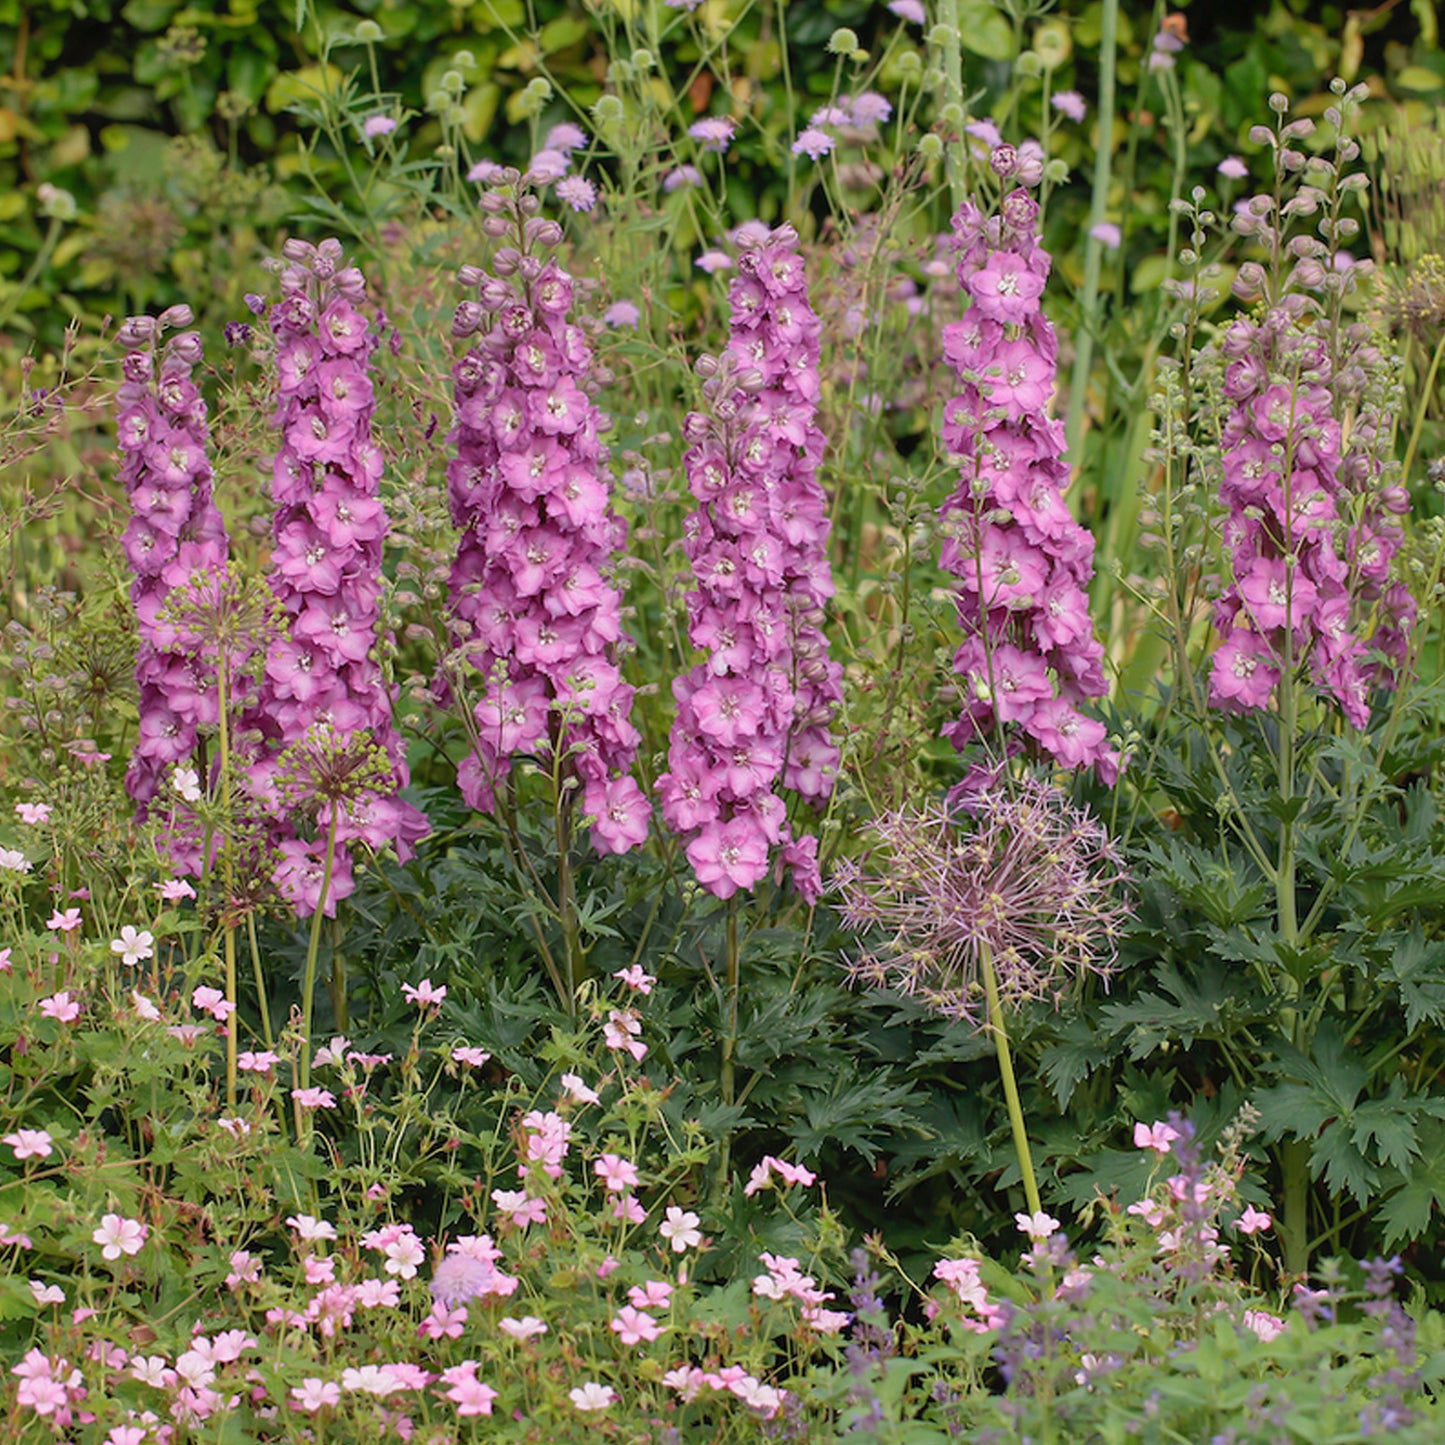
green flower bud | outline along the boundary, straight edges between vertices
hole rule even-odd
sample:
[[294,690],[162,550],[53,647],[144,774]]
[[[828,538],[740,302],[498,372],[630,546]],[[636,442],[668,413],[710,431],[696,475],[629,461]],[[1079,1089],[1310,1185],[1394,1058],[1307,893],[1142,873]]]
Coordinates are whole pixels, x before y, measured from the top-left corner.
[[830,37],[826,48],[828,53],[850,55],[859,49],[859,42],[856,34],[852,29],[844,27],[835,30]]
[[938,160],[943,154],[943,141],[937,134],[928,133],[919,138],[917,149],[919,154],[927,160],[932,161]]
[[384,38],[384,33],[379,25],[371,19],[364,19],[358,23],[355,32],[355,37],[358,42],[369,45],[377,43]]

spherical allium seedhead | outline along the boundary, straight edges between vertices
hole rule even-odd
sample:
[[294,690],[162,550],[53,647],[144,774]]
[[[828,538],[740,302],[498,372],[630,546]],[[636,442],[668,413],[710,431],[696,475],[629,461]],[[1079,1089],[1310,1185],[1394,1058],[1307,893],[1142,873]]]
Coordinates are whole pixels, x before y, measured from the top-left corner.
[[849,861],[831,880],[846,926],[875,940],[848,968],[854,982],[898,990],[943,1016],[980,1026],[985,1009],[982,963],[985,953],[992,960],[1004,1005],[1039,999],[1060,1000],[1074,984],[1088,975],[1108,977],[1129,910],[1122,896],[1125,877],[1120,856],[1099,821],[1056,789],[1029,779],[1012,785],[1000,784],[973,796],[966,811],[939,801],[896,809],[876,819],[869,828],[877,847],[860,862]]

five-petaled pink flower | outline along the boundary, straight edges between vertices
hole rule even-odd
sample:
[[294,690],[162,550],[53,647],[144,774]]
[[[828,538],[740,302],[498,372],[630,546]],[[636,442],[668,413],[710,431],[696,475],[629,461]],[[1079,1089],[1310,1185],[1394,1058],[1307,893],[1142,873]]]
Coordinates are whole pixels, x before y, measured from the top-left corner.
[[32,1157],[37,1158],[48,1158],[53,1151],[53,1142],[52,1137],[47,1130],[20,1129],[3,1137],[3,1142],[11,1146],[17,1159],[21,1160]]
[[80,910],[74,908],[62,911],[58,909],[54,910],[46,926],[49,930],[61,932],[70,932],[80,927],[82,922]]
[[102,1246],[102,1257],[108,1260],[117,1260],[124,1256],[133,1256],[139,1252],[148,1237],[149,1229],[143,1222],[130,1219],[115,1213],[107,1213],[102,1218],[101,1224],[93,1231],[92,1240]]

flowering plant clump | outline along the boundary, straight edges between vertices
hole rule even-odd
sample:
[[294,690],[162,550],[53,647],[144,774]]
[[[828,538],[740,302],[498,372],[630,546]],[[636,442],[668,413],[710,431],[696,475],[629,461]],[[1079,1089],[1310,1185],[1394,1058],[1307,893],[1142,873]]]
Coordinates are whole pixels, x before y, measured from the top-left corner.
[[795,232],[785,227],[740,237],[739,274],[730,287],[733,333],[725,355],[699,363],[710,411],[691,413],[685,426],[689,485],[699,505],[687,521],[685,545],[698,586],[688,596],[689,639],[708,656],[672,685],[677,707],[671,735],[668,771],[658,783],[666,823],[687,839],[687,856],[702,887],[722,899],[756,886],[768,872],[773,847],[802,897],[815,902],[820,892],[816,837],[795,835],[776,787],[781,784],[816,806],[831,797],[840,755],[831,726],[841,699],[841,668],[831,660],[820,624],[833,584],[827,557],[827,500],[816,474],[825,441],[815,419],[818,396],[819,322],[810,305]]
[[1089,974],[1108,976],[1128,910],[1116,891],[1123,871],[1120,857],[1099,822],[1057,790],[1030,779],[971,796],[966,811],[941,802],[901,807],[874,820],[870,829],[882,851],[874,873],[867,870],[872,859],[845,861],[832,878],[846,925],[862,933],[882,936],[848,966],[854,980],[913,996],[943,1016],[978,1024],[983,1002],[985,953],[996,968],[1001,999],[1011,1004],[1030,999],[1061,999],[1070,984]]
[[117,443],[123,458],[120,473],[134,510],[121,544],[135,576],[131,589],[140,635],[136,664],[140,725],[126,777],[127,791],[146,810],[169,772],[176,769],[184,802],[199,801],[199,786],[186,771],[196,751],[200,730],[218,721],[217,656],[176,626],[166,609],[174,594],[206,585],[200,579],[224,572],[229,552],[226,526],[213,497],[206,404],[192,375],[202,356],[200,336],[184,330],[161,343],[166,329],[191,325],[191,309],[177,305],[156,318],[134,316],[123,325],[117,338],[127,349],[117,396]]
[[[954,217],[957,277],[971,303],[962,320],[944,329],[944,350],[964,387],[943,409],[943,442],[960,467],[960,484],[944,505],[943,566],[957,578],[957,614],[966,636],[953,661],[964,691],[963,714],[944,731],[959,749],[1012,725],[1041,753],[1070,770],[1092,766],[1106,784],[1115,780],[1121,763],[1101,724],[1080,712],[1078,704],[1106,692],[1102,648],[1093,635],[1084,588],[1093,574],[1093,539],[1071,516],[1062,495],[1068,481],[1061,422],[1049,417],[1059,342],[1040,304],[1052,259],[1037,241],[1038,203],[1018,188],[1004,197],[995,216],[969,200]],[[1006,181],[1017,173],[1018,155],[1007,146],[994,149],[994,167]]]
[[452,334],[472,344],[454,368],[457,455],[447,468],[451,518],[461,533],[449,583],[454,632],[462,661],[481,675],[481,696],[471,708],[474,748],[458,769],[458,786],[470,806],[489,813],[516,757],[532,756],[567,789],[580,785],[582,812],[593,820],[591,840],[599,853],[625,853],[646,838],[649,807],[630,770],[641,737],[629,718],[634,688],[621,677],[621,592],[610,578],[610,558],[625,543],[626,527],[611,505],[604,417],[592,399],[592,352],[581,329],[569,320],[574,282],[555,260],[542,255],[561,241],[561,228],[538,214],[540,203],[519,173],[491,166],[483,202],[489,234],[515,242],[496,251],[492,275],[470,266],[463,274],[478,296],[458,306]]
[[[285,633],[269,648],[262,681],[249,720],[262,737],[262,752],[249,766],[251,786],[272,816],[281,858],[275,882],[303,917],[315,911],[325,878],[327,914],[354,888],[348,844],[361,840],[374,850],[390,843],[404,860],[428,826],[417,808],[395,795],[410,780],[404,746],[392,720],[392,694],[375,657],[387,515],[377,494],[384,463],[370,432],[375,397],[368,365],[378,341],[368,317],[357,307],[366,292],[361,270],[345,264],[339,241],[287,241],[280,276],[283,298],[270,309],[279,394],[276,420],[282,439],[273,467],[274,537],[272,587],[285,612]],[[333,842],[296,836],[275,789],[288,750],[304,744],[317,728],[341,742],[367,740],[384,754],[385,765],[343,799],[326,791],[286,800],[321,811]]]

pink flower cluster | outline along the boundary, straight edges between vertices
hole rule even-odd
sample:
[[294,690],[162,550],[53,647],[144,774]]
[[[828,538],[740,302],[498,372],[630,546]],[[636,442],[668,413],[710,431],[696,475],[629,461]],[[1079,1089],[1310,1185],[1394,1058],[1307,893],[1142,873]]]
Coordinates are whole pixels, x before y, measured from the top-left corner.
[[457,455],[448,468],[449,505],[461,538],[449,581],[454,633],[467,661],[481,676],[481,698],[474,704],[475,748],[459,769],[458,784],[470,806],[489,812],[516,756],[531,756],[581,784],[581,810],[594,820],[590,838],[598,852],[624,853],[644,841],[650,808],[629,771],[641,736],[629,720],[634,689],[623,680],[617,657],[622,639],[620,590],[608,577],[611,555],[625,543],[625,525],[612,508],[602,434],[607,422],[589,396],[592,353],[580,328],[568,321],[574,283],[555,261],[536,254],[561,240],[560,227],[536,215],[538,203],[513,171],[503,171],[500,184],[482,197],[490,232],[517,240],[495,253],[493,275],[468,267],[463,275],[479,296],[458,306],[453,334],[475,341],[453,370]]
[[[1347,449],[1335,412],[1346,377],[1336,377],[1325,329],[1304,316],[1311,306],[1307,296],[1293,291],[1257,321],[1241,318],[1231,323],[1220,345],[1226,364],[1223,391],[1231,406],[1222,437],[1223,469],[1219,493],[1228,510],[1224,538],[1232,553],[1233,579],[1219,599],[1214,620],[1223,640],[1212,661],[1211,702],[1232,712],[1265,708],[1287,669],[1302,668],[1317,688],[1334,699],[1355,728],[1368,726],[1370,686],[1391,684],[1407,655],[1416,606],[1407,588],[1390,580],[1390,564],[1404,537],[1397,518],[1409,507],[1404,488],[1379,489],[1377,459],[1365,436],[1353,436]],[[1373,611],[1378,615],[1371,642],[1392,666],[1373,663],[1359,629]],[[1372,434],[1380,418],[1360,413]]]
[[830,660],[820,622],[833,585],[827,558],[827,500],[816,474],[825,442],[815,420],[818,395],[819,322],[811,307],[795,232],[787,228],[740,237],[739,275],[731,284],[732,336],[725,356],[699,363],[710,411],[690,413],[685,426],[688,481],[700,507],[687,519],[685,547],[698,585],[687,597],[690,641],[708,657],[672,684],[677,706],[670,742],[669,769],[657,784],[667,825],[687,838],[686,854],[701,885],[721,899],[756,886],[768,872],[774,846],[803,898],[814,902],[821,892],[815,836],[795,837],[776,787],[780,784],[816,806],[831,796],[840,757],[831,726],[841,698],[841,668]]
[[[370,434],[375,397],[368,366],[378,340],[359,305],[366,288],[361,270],[344,265],[341,244],[333,238],[314,246],[294,238],[283,247],[282,299],[270,309],[279,391],[276,421],[282,440],[273,465],[274,537],[272,587],[286,614],[286,633],[271,645],[251,722],[264,737],[263,754],[251,767],[252,785],[274,813],[282,811],[273,791],[279,756],[320,727],[333,747],[367,736],[384,751],[391,768],[391,789],[324,805],[340,808],[336,852],[325,911],[353,889],[347,842],[362,841],[372,848],[393,844],[403,861],[428,828],[424,816],[394,794],[409,781],[405,749],[392,721],[392,696],[375,658],[386,514],[377,494],[384,461]],[[286,821],[273,824],[282,859],[275,881],[303,916],[316,908],[325,843],[296,837]]]
[[[1106,783],[1116,779],[1121,759],[1106,743],[1104,726],[1080,712],[1079,703],[1106,692],[1102,649],[1093,636],[1085,588],[1093,573],[1093,537],[1073,519],[1061,496],[1068,482],[1062,423],[1049,417],[1059,343],[1041,305],[1052,258],[1037,242],[1038,205],[1024,190],[1014,190],[991,217],[967,202],[953,219],[959,281],[971,303],[962,320],[944,328],[944,350],[964,386],[944,407],[942,439],[960,467],[960,484],[941,509],[947,534],[941,561],[957,580],[957,616],[966,636],[953,661],[964,691],[962,716],[944,731],[959,749],[1013,724],[1030,744],[1066,769],[1092,766]],[[1009,147],[994,152],[1004,170],[1016,163]]]
[[127,770],[126,789],[143,809],[155,796],[166,769],[187,762],[195,753],[200,728],[217,723],[216,657],[163,614],[174,593],[190,590],[201,575],[225,572],[228,559],[228,534],[212,494],[207,408],[192,375],[202,356],[199,334],[185,330],[159,345],[166,328],[191,325],[190,308],[176,305],[157,318],[133,317],[122,326],[118,340],[127,348],[118,398],[117,442],[123,458],[119,474],[131,499],[132,517],[121,543],[136,577],[130,590],[141,632],[135,675],[139,690],[139,738]]

